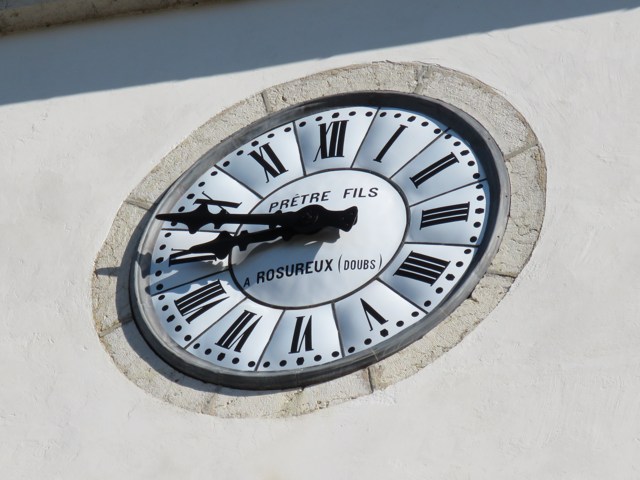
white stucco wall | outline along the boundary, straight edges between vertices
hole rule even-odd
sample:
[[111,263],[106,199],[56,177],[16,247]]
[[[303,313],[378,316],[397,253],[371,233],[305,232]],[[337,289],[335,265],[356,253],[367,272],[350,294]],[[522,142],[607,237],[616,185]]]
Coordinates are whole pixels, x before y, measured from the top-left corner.
[[[468,7],[465,2],[300,2],[277,0],[266,2],[242,2],[16,34],[0,38],[0,228],[0,303],[2,307],[0,343],[0,463],[3,478],[329,478],[581,478],[637,478],[640,470],[640,298],[639,294],[640,172],[636,142],[639,137],[640,13],[637,2],[543,2],[531,7],[495,0]],[[532,258],[500,305],[461,344],[415,375],[380,392],[306,415],[282,419],[226,419],[196,414],[162,402],[135,386],[115,367],[99,341],[93,325],[90,288],[93,263],[122,201],[167,152],[213,114],[271,85],[330,68],[378,60],[434,62],[472,75],[495,88],[527,118],[545,150],[548,175],[546,216],[540,240]]]

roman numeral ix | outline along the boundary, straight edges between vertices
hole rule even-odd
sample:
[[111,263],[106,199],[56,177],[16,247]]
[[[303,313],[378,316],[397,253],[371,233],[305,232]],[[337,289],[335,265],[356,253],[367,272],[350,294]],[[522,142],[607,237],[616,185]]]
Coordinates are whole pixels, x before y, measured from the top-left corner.
[[174,301],[176,307],[187,323],[191,323],[196,318],[204,313],[216,305],[228,298],[224,289],[219,280],[217,280],[186,295],[185,295]]
[[328,125],[325,123],[319,124],[320,130],[320,145],[315,157],[314,162],[318,159],[318,155],[323,159],[337,157],[344,157],[344,153],[343,151],[348,120],[332,121]]
[[400,276],[420,281],[428,284],[433,285],[448,266],[450,262],[432,257],[412,251],[394,274]]
[[467,221],[468,219],[470,203],[466,203],[440,207],[422,211],[422,215],[420,229],[435,225],[459,221]]

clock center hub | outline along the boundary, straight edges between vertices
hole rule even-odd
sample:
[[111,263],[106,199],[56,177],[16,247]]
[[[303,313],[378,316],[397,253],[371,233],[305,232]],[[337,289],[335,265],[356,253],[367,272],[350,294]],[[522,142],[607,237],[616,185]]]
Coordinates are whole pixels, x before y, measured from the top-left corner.
[[[250,245],[244,252],[234,249],[231,255],[231,272],[236,282],[246,295],[261,303],[278,307],[301,308],[335,301],[362,287],[378,275],[395,255],[403,240],[407,224],[407,207],[402,196],[394,186],[384,178],[369,172],[349,169],[325,171],[308,176],[284,186],[263,199],[251,213],[267,213],[297,211],[309,205],[319,205],[328,210],[342,211],[355,206],[358,210],[357,222],[348,232],[329,227],[311,235],[297,235],[288,240],[280,240]],[[258,231],[264,227],[245,225],[238,230]]]

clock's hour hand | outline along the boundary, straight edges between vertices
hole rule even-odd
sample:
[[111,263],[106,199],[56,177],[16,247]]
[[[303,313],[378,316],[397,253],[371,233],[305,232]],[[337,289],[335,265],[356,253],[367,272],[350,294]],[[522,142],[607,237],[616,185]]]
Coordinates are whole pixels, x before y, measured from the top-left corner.
[[213,254],[218,259],[225,259],[236,245],[242,250],[247,248],[249,244],[274,240],[281,238],[288,240],[295,235],[311,235],[325,228],[332,227],[345,231],[349,231],[357,221],[357,207],[351,207],[342,211],[331,211],[317,205],[312,205],[295,212],[300,213],[299,222],[291,226],[279,227],[253,232],[243,231],[234,236],[224,230],[214,240],[201,244],[195,245],[187,250],[172,254],[175,259],[186,256],[201,253]]
[[[287,240],[293,235],[288,227],[277,227],[275,228],[254,232],[243,231],[234,236],[225,231],[221,232],[214,240],[193,246],[187,250],[179,252],[173,254],[174,258],[186,257],[195,254],[212,254],[216,259],[221,260],[227,257],[233,248],[237,246],[242,250],[246,249],[249,244],[254,243],[275,240],[281,237]],[[194,261],[198,261],[198,257],[194,257]],[[185,258],[184,261],[189,261],[189,258]]]

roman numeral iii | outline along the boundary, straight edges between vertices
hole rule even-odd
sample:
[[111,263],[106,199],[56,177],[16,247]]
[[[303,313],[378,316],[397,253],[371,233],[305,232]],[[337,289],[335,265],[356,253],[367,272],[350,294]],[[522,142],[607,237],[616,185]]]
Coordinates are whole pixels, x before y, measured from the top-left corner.
[[448,266],[450,262],[432,257],[412,251],[394,274],[400,276],[420,281],[428,284],[433,285]]
[[176,307],[187,323],[191,323],[196,318],[204,313],[214,306],[228,298],[226,292],[222,286],[220,281],[217,280],[186,295],[185,295],[174,301]]
[[319,124],[320,132],[320,145],[315,157],[314,161],[318,160],[318,156],[323,159],[338,157],[344,157],[344,153],[343,151],[348,120],[332,121],[328,125],[325,123]]
[[467,221],[469,213],[470,203],[468,202],[463,204],[459,204],[441,207],[422,211],[420,229],[435,225],[459,221]]

